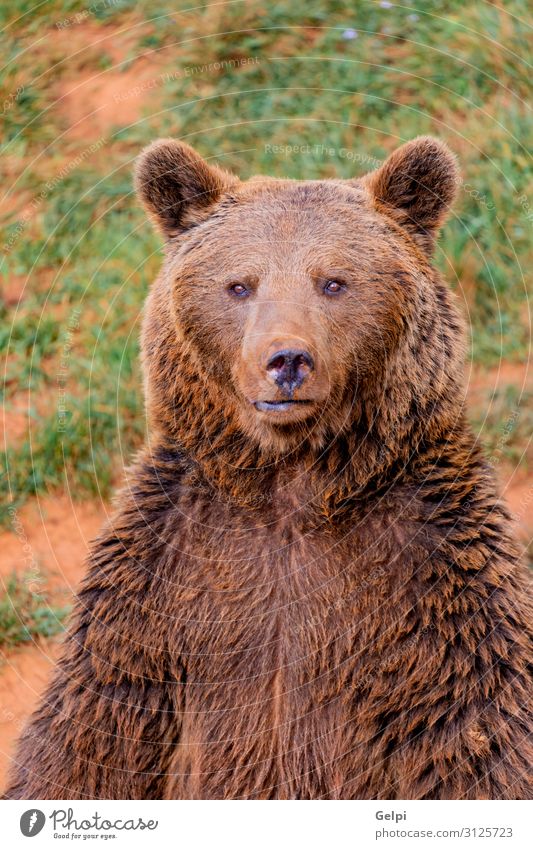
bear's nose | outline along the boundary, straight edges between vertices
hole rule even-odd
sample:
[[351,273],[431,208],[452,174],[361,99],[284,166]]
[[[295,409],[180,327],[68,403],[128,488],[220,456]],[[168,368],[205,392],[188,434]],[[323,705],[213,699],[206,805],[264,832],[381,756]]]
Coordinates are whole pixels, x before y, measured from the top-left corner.
[[310,354],[304,350],[282,349],[274,353],[268,361],[266,367],[267,375],[276,383],[283,393],[290,396],[295,390],[299,388],[307,377],[314,369],[314,361]]

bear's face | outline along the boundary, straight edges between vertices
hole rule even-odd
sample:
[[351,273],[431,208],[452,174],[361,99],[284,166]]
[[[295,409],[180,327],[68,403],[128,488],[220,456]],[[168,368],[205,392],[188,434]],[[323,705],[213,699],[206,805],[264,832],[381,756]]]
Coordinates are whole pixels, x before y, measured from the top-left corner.
[[433,139],[418,139],[399,149],[379,170],[362,179],[301,182],[258,177],[244,182],[204,162],[190,147],[170,140],[155,143],[142,154],[137,171],[137,191],[169,242],[167,270],[177,337],[188,347],[202,375],[222,389],[245,431],[266,442],[275,434],[282,439],[311,430],[320,431],[340,429],[349,421],[359,393],[377,377],[411,331],[422,302],[431,301],[433,282],[429,256],[434,238],[455,191],[458,173],[450,151]]
[[242,186],[222,213],[193,230],[172,263],[175,316],[180,327],[213,377],[230,386],[238,400],[241,418],[250,424],[254,421],[278,427],[321,417],[344,402],[349,382],[352,399],[358,380],[396,344],[417,282],[417,269],[399,235],[372,209],[362,189],[341,184],[262,181]]

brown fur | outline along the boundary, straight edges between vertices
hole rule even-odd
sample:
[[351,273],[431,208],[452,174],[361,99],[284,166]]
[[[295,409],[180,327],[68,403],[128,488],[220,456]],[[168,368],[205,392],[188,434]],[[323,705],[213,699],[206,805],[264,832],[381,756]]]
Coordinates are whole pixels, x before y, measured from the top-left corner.
[[[450,151],[433,139],[418,139],[398,150],[380,170],[361,180],[301,182],[257,178],[245,183],[205,163],[188,146],[170,141],[155,143],[142,156],[136,173],[139,194],[166,237],[166,260],[147,304],[142,343],[150,437],[120,496],[116,513],[93,548],[61,660],[50,687],[22,737],[7,795],[12,798],[367,798],[410,799],[531,798],[531,610],[526,579],[492,475],[464,418],[462,381],[463,331],[453,298],[429,262],[433,241],[455,192],[458,171]],[[258,412],[251,402],[280,395],[263,370],[266,353],[287,340],[308,346],[316,366],[297,393],[308,402],[285,414]],[[334,276],[347,285],[338,297],[324,297],[323,282]],[[250,294],[243,300],[231,296],[231,281],[245,282]]]

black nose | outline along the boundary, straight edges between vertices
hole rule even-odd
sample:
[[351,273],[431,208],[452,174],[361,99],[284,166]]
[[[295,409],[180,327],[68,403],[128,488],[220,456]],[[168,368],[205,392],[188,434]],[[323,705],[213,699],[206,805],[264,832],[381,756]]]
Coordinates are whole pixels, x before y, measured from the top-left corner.
[[283,349],[273,354],[269,360],[266,367],[267,374],[271,377],[280,388],[283,393],[290,396],[295,390],[299,388],[310,373],[314,368],[314,363],[310,354],[303,350],[295,350]]

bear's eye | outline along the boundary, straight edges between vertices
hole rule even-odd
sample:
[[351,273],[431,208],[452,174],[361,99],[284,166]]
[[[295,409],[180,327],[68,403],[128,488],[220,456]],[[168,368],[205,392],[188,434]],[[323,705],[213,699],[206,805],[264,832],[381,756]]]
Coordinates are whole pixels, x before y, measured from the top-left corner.
[[234,283],[229,286],[229,291],[234,295],[238,297],[245,297],[250,294],[249,290],[241,283]]
[[336,295],[342,292],[345,288],[344,284],[337,280],[333,279],[328,279],[325,284],[323,288],[324,293],[328,295]]

